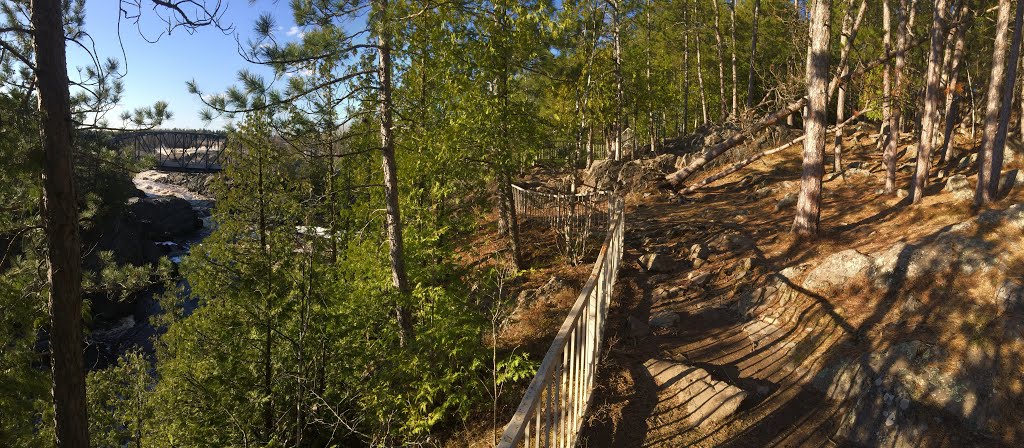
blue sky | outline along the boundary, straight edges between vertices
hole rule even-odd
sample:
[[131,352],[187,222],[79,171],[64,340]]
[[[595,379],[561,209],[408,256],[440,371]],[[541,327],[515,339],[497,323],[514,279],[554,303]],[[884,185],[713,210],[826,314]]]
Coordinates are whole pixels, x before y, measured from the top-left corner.
[[[125,91],[120,109],[107,117],[111,125],[121,125],[117,116],[121,110],[131,110],[137,107],[150,105],[159,100],[167,101],[174,117],[162,127],[199,128],[217,129],[224,125],[219,120],[207,125],[198,117],[202,103],[186,90],[186,82],[194,78],[205,93],[218,93],[234,83],[239,69],[244,68],[270,76],[270,71],[248,64],[238,53],[236,38],[244,43],[252,34],[252,27],[260,13],[271,12],[278,28],[277,37],[283,40],[296,39],[298,34],[287,1],[265,1],[250,5],[247,0],[223,1],[227,8],[223,21],[235,26],[234,34],[225,35],[221,31],[211,28],[202,29],[191,35],[181,28],[161,37],[157,43],[149,43],[141,36],[133,23],[123,19],[120,26],[120,39],[124,47],[124,56],[118,41],[118,28],[119,0],[91,0],[86,3],[86,29],[95,40],[96,50],[101,58],[113,57],[126,62]],[[143,15],[139,25],[152,40],[166,27],[147,6],[150,2],[144,1]],[[87,65],[89,60],[83,50],[69,46],[68,59],[69,75],[77,79],[77,67]]]

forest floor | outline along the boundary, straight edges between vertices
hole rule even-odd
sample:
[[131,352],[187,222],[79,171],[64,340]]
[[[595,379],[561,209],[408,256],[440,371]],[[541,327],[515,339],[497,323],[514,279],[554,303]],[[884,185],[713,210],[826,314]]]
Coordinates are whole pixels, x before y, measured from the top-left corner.
[[[1024,353],[994,351],[997,367],[981,362],[969,373],[956,373],[959,356],[977,351],[984,334],[998,332],[1014,313],[996,319],[971,296],[994,296],[991,287],[959,284],[940,278],[921,278],[887,294],[858,277],[823,294],[806,291],[776,306],[773,317],[752,318],[740,304],[754,289],[771,285],[787,267],[813,267],[837,252],[854,249],[863,254],[882,252],[900,242],[918,246],[979,213],[962,196],[943,188],[947,180],[933,178],[922,203],[911,206],[908,198],[883,194],[884,175],[874,136],[861,131],[844,139],[846,174],[837,176],[828,168],[824,180],[820,237],[812,243],[797,241],[789,232],[794,210],[785,198],[799,191],[800,144],[773,154],[689,196],[653,190],[627,192],[625,251],[609,319],[595,394],[579,445],[600,447],[761,446],[871,446],[874,428],[881,427],[896,447],[911,441],[915,446],[1002,446],[1022,441],[1021,422],[1004,425],[1003,432],[979,429],[987,424],[968,424],[952,408],[932,405],[927,398],[900,404],[905,391],[880,385],[885,374],[876,371],[878,400],[900,403],[899,424],[893,424],[897,411],[868,406],[870,394],[860,394],[854,402],[838,400],[813,384],[839,360],[862,357],[914,343],[950,347],[943,359],[952,375],[976,375],[980,368],[1016,372]],[[531,292],[542,291],[544,297],[514,314],[497,338],[502,349],[520,347],[540,358],[578,293],[591,266],[566,267],[547,243],[554,235],[524,236],[531,269],[509,288],[521,304]],[[695,425],[667,388],[659,388],[644,363],[652,359],[670,360],[706,370],[713,379],[741,388],[748,393],[735,413],[721,420]],[[507,390],[495,428],[487,415],[449,441],[448,446],[490,446],[518,401],[520,390]],[[900,158],[897,186],[908,186],[914,165],[907,155]],[[980,383],[1020,399],[1020,380],[1008,385],[992,379]],[[1024,201],[1024,188],[1017,187],[992,207],[999,210]],[[493,237],[490,244],[474,244],[477,259],[502,250],[500,241]],[[668,258],[667,268],[647,269],[640,259],[649,253]],[[676,313],[679,323],[647,327],[650,317]],[[707,250],[706,262],[695,268],[689,261],[694,244]],[[974,164],[963,164],[948,174],[965,174],[972,189],[976,175]],[[1022,405],[1013,405],[1004,414],[977,416],[1001,424],[1006,416],[1019,415]],[[964,140],[959,151],[966,158],[974,144]],[[1021,329],[1014,326],[1016,348],[1020,352]],[[993,247],[993,251],[1017,251],[1015,247]],[[868,414],[851,424],[855,413]],[[554,277],[557,288],[545,290]],[[919,305],[907,313],[907,302]],[[913,143],[907,135],[902,146]]]

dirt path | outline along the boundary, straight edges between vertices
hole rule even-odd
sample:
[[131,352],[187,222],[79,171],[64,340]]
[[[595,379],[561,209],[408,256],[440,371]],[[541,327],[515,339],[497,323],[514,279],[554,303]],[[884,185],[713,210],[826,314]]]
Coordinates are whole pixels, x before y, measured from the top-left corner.
[[[837,419],[834,406],[818,392],[804,386],[809,372],[791,368],[786,361],[798,348],[793,333],[775,329],[760,333],[735,309],[736,290],[741,284],[759,281],[758,268],[746,269],[747,257],[755,261],[760,251],[757,238],[773,227],[785,226],[781,218],[774,223],[726,224],[718,220],[722,213],[736,213],[737,208],[723,209],[730,198],[719,197],[717,201],[683,207],[673,203],[647,204],[631,211],[626,258],[620,279],[612,322],[634,322],[609,327],[609,350],[594,404],[591,423],[584,433],[582,446],[821,446],[828,443]],[[697,430],[689,428],[686,415],[666,391],[659,391],[642,363],[652,358],[672,360],[707,370],[713,378],[742,388],[750,394],[734,416]],[[662,273],[649,272],[638,262],[641,255],[655,252],[672,259],[672,269]],[[705,266],[688,270],[684,260],[692,244],[711,246],[713,252]],[[679,324],[666,328],[653,328],[649,334],[635,324],[664,313],[678,313]],[[712,277],[702,286],[688,279],[690,272],[707,273]],[[723,235],[709,240],[707,234]],[[718,233],[706,231],[721,227]]]
[[[909,208],[906,200],[878,192],[882,178],[871,145],[849,141],[848,161],[860,163],[842,178],[826,174],[823,199],[822,236],[812,245],[797,243],[788,234],[793,209],[783,198],[796,191],[800,159],[788,151],[733,175],[685,200],[661,194],[630,198],[624,260],[608,327],[606,350],[588,423],[581,436],[581,446],[652,447],[704,446],[753,447],[845,446],[835,434],[844,423],[849,424],[849,407],[827,397],[818,379],[823,363],[869,348],[873,334],[891,306],[856,296],[823,297],[812,294],[790,294],[753,314],[745,303],[756,290],[778,282],[776,272],[852,247],[867,252],[967,219],[969,211],[940,193],[942,182],[935,182],[924,205]],[[650,359],[668,360],[707,370],[713,379],[741,388],[748,394],[734,415],[694,427],[670,390],[660,390],[643,364]],[[958,432],[931,421],[947,421],[925,411],[930,436],[917,440],[930,446],[964,446]],[[645,329],[652,316],[677,313],[678,324]],[[710,254],[699,267],[690,265],[692,245],[702,245]],[[650,270],[642,266],[641,257],[651,254],[663,257],[662,267]],[[898,183],[909,182],[909,169],[900,169]]]

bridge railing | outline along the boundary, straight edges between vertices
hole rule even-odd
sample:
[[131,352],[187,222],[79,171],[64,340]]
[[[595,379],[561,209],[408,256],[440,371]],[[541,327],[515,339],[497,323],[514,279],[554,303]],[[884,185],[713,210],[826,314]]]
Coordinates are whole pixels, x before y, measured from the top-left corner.
[[520,446],[533,447],[574,447],[591,398],[607,314],[621,258],[625,223],[622,198],[611,196],[609,230],[591,274],[542,361],[538,370],[510,422],[506,427],[498,446],[508,448]]

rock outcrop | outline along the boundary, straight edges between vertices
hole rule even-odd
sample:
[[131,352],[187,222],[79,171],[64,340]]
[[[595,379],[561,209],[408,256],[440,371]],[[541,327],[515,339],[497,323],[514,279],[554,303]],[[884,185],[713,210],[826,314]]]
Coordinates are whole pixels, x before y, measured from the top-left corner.
[[714,380],[708,372],[699,368],[665,360],[649,359],[644,365],[662,396],[667,395],[678,405],[678,409],[683,413],[683,418],[690,427],[700,427],[720,421],[735,412],[749,393],[722,381]]
[[189,234],[202,227],[202,221],[189,202],[180,198],[168,196],[161,196],[157,197],[130,198],[127,207],[129,217],[139,223],[151,238],[166,239]]
[[823,293],[830,289],[844,286],[852,279],[868,271],[872,265],[871,258],[853,249],[849,249],[830,256],[820,263],[805,276],[802,287],[815,293]]

